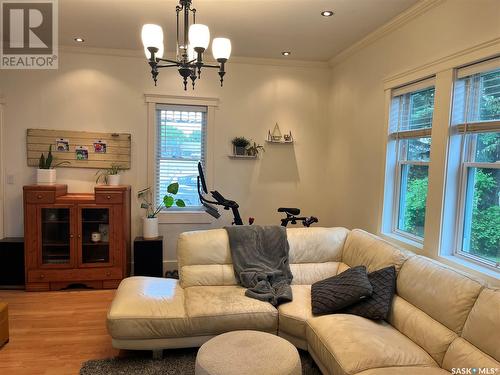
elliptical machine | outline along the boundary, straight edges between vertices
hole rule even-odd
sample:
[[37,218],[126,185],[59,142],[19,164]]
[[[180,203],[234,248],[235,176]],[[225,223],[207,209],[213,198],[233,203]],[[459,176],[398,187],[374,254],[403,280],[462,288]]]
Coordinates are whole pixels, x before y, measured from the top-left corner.
[[[215,190],[210,192],[211,195],[214,200],[207,199],[204,195],[209,193],[208,191],[201,162],[198,162],[198,168],[197,187],[199,198],[205,209],[205,211],[213,217],[217,219],[221,216],[216,206],[221,206],[226,210],[232,210],[233,218],[232,225],[244,225],[239,212],[239,206],[237,202],[225,198],[222,194]],[[285,218],[281,219],[281,226],[287,227],[288,223],[295,224],[301,221],[304,227],[310,227],[313,223],[317,223],[318,219],[314,216],[306,217],[299,217],[300,213],[300,208],[289,208],[281,207],[276,211],[287,214]],[[250,226],[254,220],[250,220]]]

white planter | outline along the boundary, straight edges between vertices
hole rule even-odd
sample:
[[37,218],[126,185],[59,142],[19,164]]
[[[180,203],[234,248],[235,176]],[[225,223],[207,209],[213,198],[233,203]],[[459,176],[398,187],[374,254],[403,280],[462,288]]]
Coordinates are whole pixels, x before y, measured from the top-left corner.
[[107,175],[108,185],[114,185],[112,186],[120,185],[120,179],[121,175],[117,174],[118,175]]
[[158,223],[158,218],[143,218],[143,237],[146,239],[153,239],[158,238],[159,234]]
[[37,169],[37,184],[40,185],[52,185],[56,184],[56,169]]

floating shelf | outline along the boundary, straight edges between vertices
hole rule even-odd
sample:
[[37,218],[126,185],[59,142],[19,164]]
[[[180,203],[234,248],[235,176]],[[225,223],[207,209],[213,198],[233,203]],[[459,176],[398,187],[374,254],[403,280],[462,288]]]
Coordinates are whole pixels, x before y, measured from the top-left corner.
[[228,157],[232,159],[257,159],[257,156],[245,155],[233,155],[229,154]]
[[278,141],[266,140],[266,143],[279,144],[293,144],[294,142],[293,140],[289,141]]

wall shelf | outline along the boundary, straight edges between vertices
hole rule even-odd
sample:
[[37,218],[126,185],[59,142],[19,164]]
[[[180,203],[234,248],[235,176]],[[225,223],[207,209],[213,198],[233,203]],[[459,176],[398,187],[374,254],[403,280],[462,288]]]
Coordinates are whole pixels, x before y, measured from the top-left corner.
[[245,155],[233,155],[229,154],[228,157],[231,159],[257,159],[257,156]]
[[266,143],[277,144],[293,144],[294,142],[293,140],[289,141],[278,141],[266,140]]

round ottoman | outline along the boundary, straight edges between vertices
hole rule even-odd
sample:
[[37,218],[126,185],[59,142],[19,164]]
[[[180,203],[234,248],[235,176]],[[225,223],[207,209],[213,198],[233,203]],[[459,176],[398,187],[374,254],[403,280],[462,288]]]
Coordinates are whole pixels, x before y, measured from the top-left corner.
[[196,358],[195,375],[201,375],[298,375],[302,375],[301,363],[297,348],[284,339],[268,333],[246,330],[248,331],[235,331],[222,334],[213,338],[200,347]]

